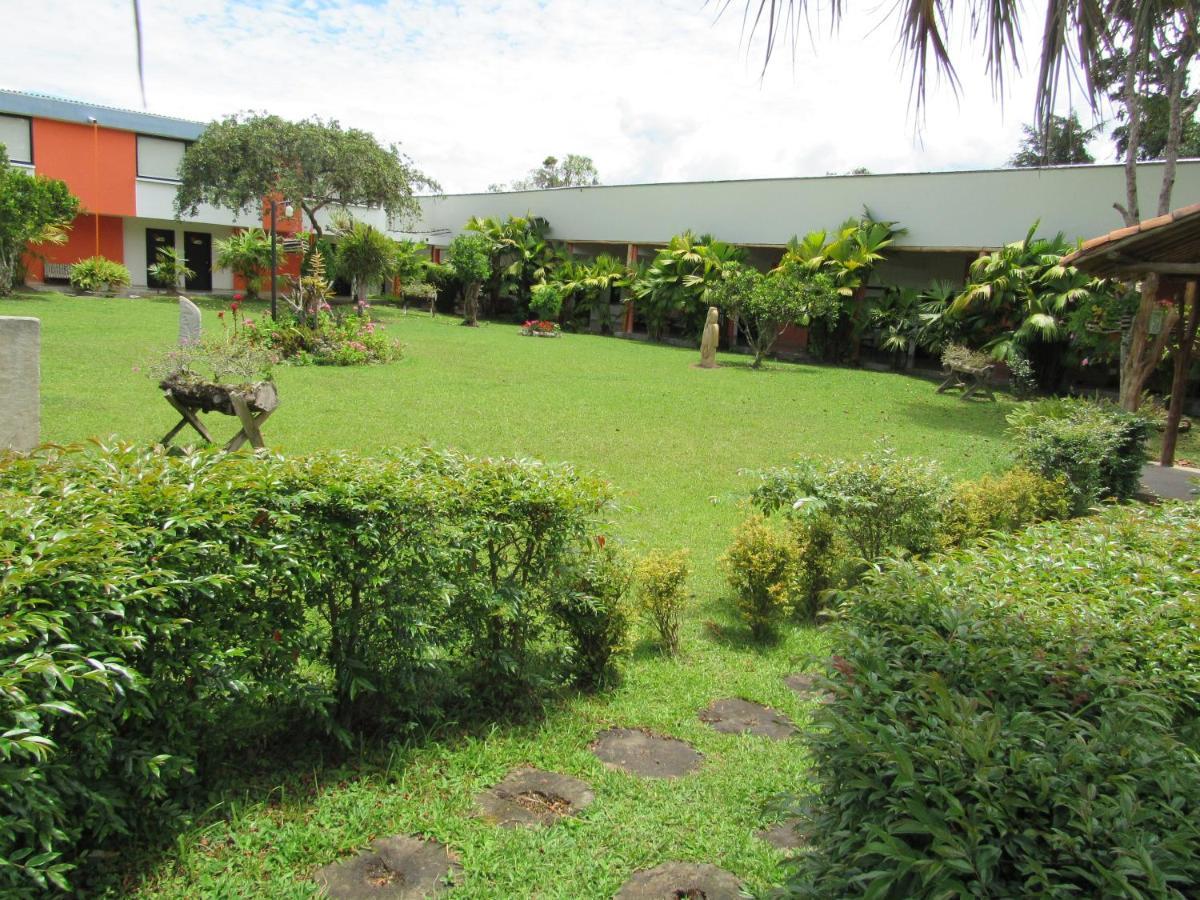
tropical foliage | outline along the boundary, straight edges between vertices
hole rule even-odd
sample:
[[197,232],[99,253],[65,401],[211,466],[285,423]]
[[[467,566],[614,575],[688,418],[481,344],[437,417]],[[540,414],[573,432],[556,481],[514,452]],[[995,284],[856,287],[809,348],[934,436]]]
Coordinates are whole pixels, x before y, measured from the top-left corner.
[[687,231],[672,238],[630,285],[630,292],[635,301],[635,308],[644,317],[650,337],[657,340],[662,338],[669,323],[677,321],[685,333],[696,334],[705,317],[709,290],[718,282],[725,267],[743,261],[745,254],[743,250],[708,235],[697,235]]
[[162,246],[158,248],[156,261],[148,268],[148,273],[152,280],[159,286],[177,293],[185,281],[195,276],[195,272],[188,267],[185,259],[181,253],[173,247]]
[[265,272],[269,271],[271,260],[271,249],[270,240],[264,229],[253,227],[231,234],[228,238],[217,240],[214,244],[216,267],[230,269],[234,274],[242,279],[248,298],[255,299],[261,290]]
[[487,239],[490,273],[487,280],[488,311],[495,312],[502,296],[513,296],[519,314],[529,308],[530,292],[533,285],[548,281],[555,267],[564,261],[562,254],[548,239],[549,223],[544,219],[537,217],[510,217],[505,220],[472,217],[464,228]]
[[78,291],[111,293],[120,288],[131,284],[131,275],[128,269],[122,264],[102,256],[94,256],[78,261],[70,266],[69,275],[70,282]]
[[11,166],[2,145],[0,145],[0,296],[12,292],[21,270],[22,258],[31,245],[65,243],[67,230],[80,210],[79,200],[71,194],[64,181],[27,173]]
[[398,252],[396,242],[374,227],[360,221],[350,219],[341,223],[337,231],[334,258],[334,272],[351,283],[353,295],[361,302],[366,301],[369,285],[390,277],[396,273]]

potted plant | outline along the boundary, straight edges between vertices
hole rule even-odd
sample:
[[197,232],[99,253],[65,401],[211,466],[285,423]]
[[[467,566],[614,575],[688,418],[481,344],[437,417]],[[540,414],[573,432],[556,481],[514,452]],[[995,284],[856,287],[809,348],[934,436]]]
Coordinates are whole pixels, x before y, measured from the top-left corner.
[[103,292],[110,297],[118,288],[130,286],[131,281],[130,272],[124,265],[101,256],[94,256],[75,263],[69,269],[69,281],[78,293],[94,293]]

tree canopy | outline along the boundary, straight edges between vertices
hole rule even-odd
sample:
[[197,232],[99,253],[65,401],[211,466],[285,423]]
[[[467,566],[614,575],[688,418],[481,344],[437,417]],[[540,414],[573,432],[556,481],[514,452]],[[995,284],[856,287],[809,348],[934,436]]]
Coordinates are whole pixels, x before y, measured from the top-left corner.
[[1100,130],[1096,127],[1084,129],[1073,110],[1068,116],[1052,115],[1048,128],[1044,129],[1028,124],[1022,126],[1024,135],[1019,150],[1010,158],[1008,165],[1015,167],[1030,167],[1090,163],[1095,162],[1086,145]]
[[11,292],[20,266],[21,259],[30,243],[63,242],[66,231],[80,210],[79,200],[73,196],[64,181],[27,173],[10,165],[4,146],[0,143],[0,296]]
[[531,170],[525,178],[515,180],[509,184],[491,184],[488,189],[493,192],[533,190],[562,187],[598,185],[600,183],[597,170],[591,158],[587,156],[571,153],[561,160],[554,156],[547,156],[539,167]]
[[355,128],[343,129],[337,121],[312,118],[294,122],[272,115],[252,113],[230,116],[210,124],[184,155],[175,205],[177,215],[194,214],[206,203],[243,213],[259,209],[264,197],[278,195],[304,211],[315,233],[323,234],[316,214],[325,208],[344,209],[353,206],[383,208],[390,224],[414,218],[420,211],[413,192],[422,189],[439,190],[437,183],[417,169],[395,144],[384,147],[370,134]]

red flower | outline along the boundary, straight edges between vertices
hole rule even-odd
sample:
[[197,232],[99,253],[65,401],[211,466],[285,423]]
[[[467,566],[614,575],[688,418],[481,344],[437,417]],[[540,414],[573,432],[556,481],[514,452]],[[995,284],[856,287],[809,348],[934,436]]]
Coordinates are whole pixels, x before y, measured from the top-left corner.
[[240,302],[244,297],[243,293],[238,292],[233,294],[233,300]]
[[241,304],[239,299],[235,299],[233,303],[232,303],[230,307],[231,311],[235,312],[239,309]]
[[605,547],[606,539],[604,535],[599,535],[595,538],[600,549],[602,549]]

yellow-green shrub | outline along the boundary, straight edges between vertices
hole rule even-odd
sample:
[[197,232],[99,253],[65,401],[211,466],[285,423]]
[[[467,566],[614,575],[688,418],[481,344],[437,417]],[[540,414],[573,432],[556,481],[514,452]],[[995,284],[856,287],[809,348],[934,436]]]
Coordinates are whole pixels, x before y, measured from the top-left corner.
[[774,526],[762,514],[753,514],[735,529],[733,541],[720,561],[728,583],[733,590],[736,606],[755,636],[761,638],[771,632],[774,621],[781,612],[791,605],[797,591],[800,559],[794,536]]
[[788,520],[797,554],[797,581],[793,596],[793,615],[802,622],[814,622],[822,604],[822,596],[826,591],[845,587],[857,574],[860,564],[855,561],[853,552],[845,537],[839,533],[832,518],[825,514],[817,514]]
[[634,574],[640,608],[652,621],[664,649],[671,654],[678,652],[680,619],[688,597],[686,583],[689,575],[688,550],[684,549],[671,552],[656,549],[649,552],[636,565]]
[[955,486],[943,519],[943,542],[947,545],[961,545],[995,531],[1013,532],[1040,521],[1067,518],[1071,510],[1070,492],[1065,478],[1050,479],[1026,469],[1015,468],[999,475],[987,475],[976,481],[963,482]]

